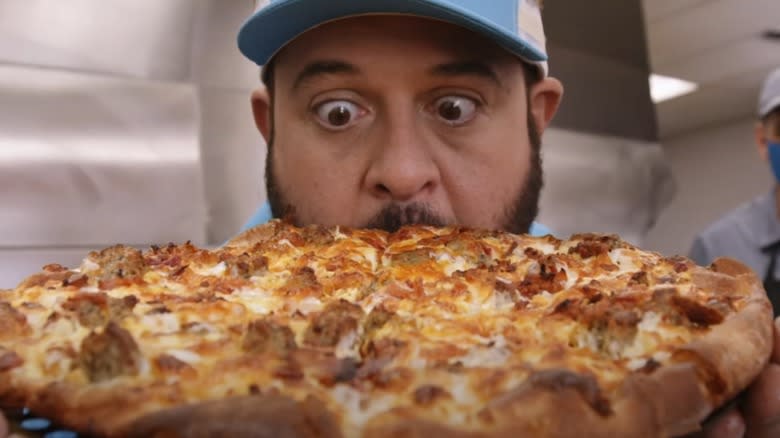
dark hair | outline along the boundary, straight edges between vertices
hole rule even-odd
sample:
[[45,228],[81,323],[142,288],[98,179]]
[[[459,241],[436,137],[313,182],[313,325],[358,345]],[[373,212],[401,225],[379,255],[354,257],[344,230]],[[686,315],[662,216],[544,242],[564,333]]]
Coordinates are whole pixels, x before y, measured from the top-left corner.
[[760,120],[765,128],[769,129],[772,135],[780,137],[780,107],[777,107]]

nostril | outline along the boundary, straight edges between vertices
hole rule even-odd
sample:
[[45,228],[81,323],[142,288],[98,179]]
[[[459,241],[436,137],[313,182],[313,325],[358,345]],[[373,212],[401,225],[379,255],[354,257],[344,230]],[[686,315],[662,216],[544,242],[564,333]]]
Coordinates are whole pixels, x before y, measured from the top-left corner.
[[388,187],[383,184],[378,184],[376,186],[376,190],[380,193],[385,194],[389,194],[392,192],[391,191]]

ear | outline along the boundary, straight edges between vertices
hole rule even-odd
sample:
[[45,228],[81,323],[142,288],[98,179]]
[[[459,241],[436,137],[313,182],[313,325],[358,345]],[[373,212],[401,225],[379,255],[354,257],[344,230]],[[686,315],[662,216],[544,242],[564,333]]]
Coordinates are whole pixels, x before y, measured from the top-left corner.
[[554,78],[547,77],[536,83],[528,90],[531,114],[536,122],[538,131],[541,135],[549,124],[559,107],[564,92],[561,82]]
[[762,122],[756,122],[754,130],[755,140],[760,155],[763,160],[768,162],[769,158],[768,147],[768,141],[766,133],[766,128]]
[[254,119],[256,126],[266,141],[269,141],[271,130],[271,122],[270,118],[271,114],[270,101],[269,94],[264,86],[253,91],[251,95],[251,103]]

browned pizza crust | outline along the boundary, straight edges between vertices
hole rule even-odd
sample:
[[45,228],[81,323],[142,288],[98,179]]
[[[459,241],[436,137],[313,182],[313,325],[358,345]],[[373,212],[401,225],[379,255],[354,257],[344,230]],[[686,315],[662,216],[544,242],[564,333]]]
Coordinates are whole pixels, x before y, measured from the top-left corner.
[[182,406],[147,415],[131,423],[125,430],[128,438],[216,437],[295,438],[341,438],[342,434],[333,416],[322,402],[312,396],[300,402],[281,395],[268,394],[229,398],[222,400]]

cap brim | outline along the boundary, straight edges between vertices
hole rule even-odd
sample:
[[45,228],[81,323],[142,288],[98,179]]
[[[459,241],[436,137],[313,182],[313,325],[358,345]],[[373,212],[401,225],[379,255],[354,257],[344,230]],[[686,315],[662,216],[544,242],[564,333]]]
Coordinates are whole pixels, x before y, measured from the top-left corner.
[[516,34],[497,28],[487,20],[468,11],[437,0],[379,0],[368,2],[361,0],[324,1],[318,0],[291,0],[284,2],[274,3],[260,10],[245,22],[238,34],[238,46],[243,54],[260,66],[265,65],[274,55],[291,41],[305,32],[328,22],[354,16],[370,14],[402,14],[434,19],[451,23],[490,37],[506,49],[529,63],[542,63],[547,60],[547,56],[532,44],[519,38]]

